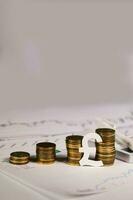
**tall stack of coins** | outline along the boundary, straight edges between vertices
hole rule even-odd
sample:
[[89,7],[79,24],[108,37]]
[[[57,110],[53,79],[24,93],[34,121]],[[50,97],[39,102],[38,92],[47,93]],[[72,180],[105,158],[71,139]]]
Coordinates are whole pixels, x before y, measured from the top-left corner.
[[18,152],[14,152],[10,154],[9,162],[13,164],[19,165],[26,164],[29,162],[30,158],[30,154],[26,152],[20,151],[16,151]]
[[115,159],[116,152],[115,149],[115,130],[107,128],[98,128],[100,129],[96,129],[96,133],[100,135],[102,138],[103,142],[102,142],[97,143],[96,141],[96,159],[98,160],[102,160],[104,165],[112,165],[114,163]]
[[55,154],[56,150],[56,145],[54,143],[46,142],[40,142],[42,143],[38,143],[36,146],[36,154],[37,162],[44,164],[51,164],[55,162],[56,152]]
[[80,154],[79,149],[82,145],[82,142],[83,136],[77,135],[70,135],[72,136],[67,136],[66,139],[67,157],[68,164],[73,165],[79,165],[79,162],[82,157],[83,153],[81,153]]

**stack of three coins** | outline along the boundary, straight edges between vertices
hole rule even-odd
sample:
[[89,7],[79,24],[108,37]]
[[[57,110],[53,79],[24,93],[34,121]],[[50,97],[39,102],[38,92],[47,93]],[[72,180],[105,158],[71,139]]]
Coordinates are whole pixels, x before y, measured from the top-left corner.
[[27,164],[30,160],[30,154],[27,152],[19,151],[17,151],[10,154],[9,162],[13,164],[20,165]]

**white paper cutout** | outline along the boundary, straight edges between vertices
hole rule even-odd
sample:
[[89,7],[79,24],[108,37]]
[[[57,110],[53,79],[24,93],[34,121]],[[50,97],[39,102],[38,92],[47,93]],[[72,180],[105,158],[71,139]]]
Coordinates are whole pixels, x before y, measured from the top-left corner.
[[89,157],[90,159],[90,152],[93,151],[93,154],[97,155],[96,154],[96,147],[94,148],[90,148],[88,144],[88,142],[90,139],[94,139],[98,142],[102,142],[102,138],[96,133],[87,133],[89,134],[85,135],[82,141],[82,146],[84,146],[80,148],[79,151],[79,152],[83,152],[84,154],[82,158],[79,162],[81,166],[91,166],[96,167],[103,166],[103,162],[101,161],[90,160]]

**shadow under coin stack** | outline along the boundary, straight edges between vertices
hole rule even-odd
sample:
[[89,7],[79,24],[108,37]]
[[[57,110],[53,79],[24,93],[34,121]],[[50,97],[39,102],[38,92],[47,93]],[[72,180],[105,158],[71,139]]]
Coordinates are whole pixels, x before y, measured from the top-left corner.
[[55,162],[56,152],[55,154],[56,150],[56,145],[54,143],[46,142],[40,142],[42,143],[38,143],[36,146],[36,155],[37,161],[38,163],[47,164],[51,164]]
[[66,139],[67,157],[67,163],[71,165],[79,165],[79,161],[81,160],[83,153],[81,153],[80,154],[79,149],[82,145],[82,142],[83,136],[77,135],[70,135],[72,136],[67,136]]
[[30,154],[26,152],[20,151],[16,151],[18,152],[14,152],[10,154],[9,162],[13,164],[19,165],[26,164],[29,162],[30,158]]
[[96,129],[96,133],[100,135],[102,138],[103,142],[102,142],[97,143],[96,141],[96,160],[102,160],[104,165],[113,165],[113,164],[115,160],[116,151],[115,150],[115,130],[107,128],[98,128],[100,129]]

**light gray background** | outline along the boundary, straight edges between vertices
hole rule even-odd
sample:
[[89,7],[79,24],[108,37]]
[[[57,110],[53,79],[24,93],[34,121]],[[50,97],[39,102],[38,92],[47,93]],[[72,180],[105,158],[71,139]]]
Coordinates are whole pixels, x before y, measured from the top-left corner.
[[107,0],[85,0],[22,0],[0,0],[0,95],[0,110],[5,110],[17,108],[40,108],[48,106],[65,105],[82,105],[99,103],[124,102],[132,102],[133,98],[132,89],[133,69],[133,1]]

